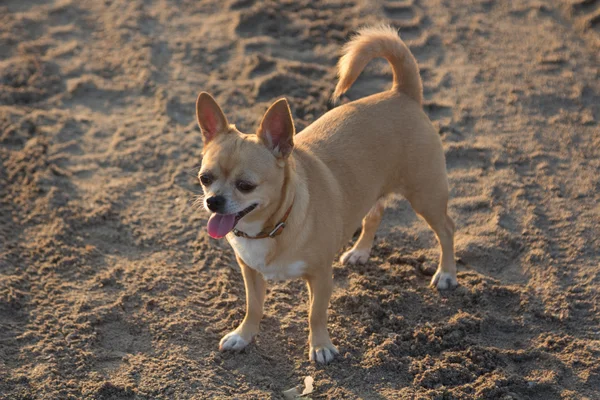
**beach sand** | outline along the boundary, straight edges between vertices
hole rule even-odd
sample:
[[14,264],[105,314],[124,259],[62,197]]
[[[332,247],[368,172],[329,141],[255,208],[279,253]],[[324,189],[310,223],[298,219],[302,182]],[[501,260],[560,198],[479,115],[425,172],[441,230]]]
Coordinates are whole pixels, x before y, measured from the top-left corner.
[[[0,399],[94,399],[281,398],[283,391],[302,383],[305,375],[315,378],[313,398],[352,399],[600,399],[600,0],[504,1],[481,0],[329,1],[3,0],[0,4]],[[210,238],[206,231],[207,212],[192,204],[201,191],[197,181],[202,141],[195,119],[195,98],[202,89],[214,95],[237,128],[251,134],[271,101],[286,96],[299,131],[328,110],[340,47],[359,26],[384,22],[396,26],[418,60],[424,82],[425,108],[444,141],[451,191],[450,214],[457,223],[456,246],[460,287],[442,293],[427,287],[440,252],[432,232],[403,200],[388,207],[370,260],[365,266],[334,266],[335,288],[330,309],[330,333],[342,356],[326,367],[308,362],[307,291],[301,280],[270,285],[261,332],[244,353],[218,353],[218,340],[243,319],[244,283],[228,243]],[[391,87],[391,72],[385,61],[372,62],[342,101],[350,101]]]

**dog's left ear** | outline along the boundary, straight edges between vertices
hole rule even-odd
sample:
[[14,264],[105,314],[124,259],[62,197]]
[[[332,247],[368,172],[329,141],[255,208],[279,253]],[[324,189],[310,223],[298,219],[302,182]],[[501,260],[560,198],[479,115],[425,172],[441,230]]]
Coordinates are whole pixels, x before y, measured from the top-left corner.
[[197,98],[196,107],[197,121],[201,129],[204,143],[206,144],[216,137],[217,134],[223,133],[228,130],[228,122],[223,112],[212,96],[206,92],[201,92]]
[[269,148],[274,155],[279,158],[287,158],[292,151],[294,146],[293,141],[295,130],[290,109],[287,100],[282,98],[274,103],[266,112],[262,120],[259,128],[257,134],[267,148]]

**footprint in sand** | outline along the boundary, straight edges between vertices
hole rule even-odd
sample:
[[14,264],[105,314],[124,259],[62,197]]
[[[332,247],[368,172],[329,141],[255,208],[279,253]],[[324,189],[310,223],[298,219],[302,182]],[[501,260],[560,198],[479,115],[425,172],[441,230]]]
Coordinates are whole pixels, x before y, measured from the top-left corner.
[[422,36],[427,21],[423,16],[421,11],[411,2],[405,2],[389,1],[383,4],[384,15],[390,20],[392,26],[397,28],[403,40],[408,41],[414,40]]
[[572,0],[570,4],[574,15],[579,21],[584,30],[593,30],[600,35],[600,1],[596,0]]

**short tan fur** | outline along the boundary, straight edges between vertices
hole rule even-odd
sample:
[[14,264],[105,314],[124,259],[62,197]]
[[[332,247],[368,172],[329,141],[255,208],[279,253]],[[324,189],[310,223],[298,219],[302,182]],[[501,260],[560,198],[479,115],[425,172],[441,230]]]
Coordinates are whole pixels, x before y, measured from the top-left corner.
[[[448,186],[443,148],[438,134],[422,108],[422,85],[416,60],[394,30],[386,26],[363,28],[344,48],[344,53],[338,65],[339,81],[334,94],[335,99],[349,88],[370,60],[377,57],[387,58],[395,75],[392,89],[334,108],[296,135],[287,101],[280,99],[269,108],[256,135],[244,135],[229,123],[212,97],[205,92],[198,96],[197,113],[205,144],[200,174],[209,184],[203,186],[206,199],[220,195],[225,202],[222,214],[232,214],[252,209],[237,222],[236,228],[251,237],[279,222],[291,205],[292,210],[281,235],[273,238],[251,239],[239,237],[230,231],[226,236],[236,253],[245,280],[247,308],[246,316],[238,328],[223,337],[220,344],[221,350],[242,350],[258,332],[265,295],[266,279],[305,278],[310,292],[309,335],[309,359],[322,363],[330,362],[338,352],[330,338],[327,326],[327,311],[333,286],[332,265],[336,252],[344,246],[362,222],[362,233],[355,245],[340,258],[343,264],[363,263],[367,261],[384,208],[383,202],[388,196],[403,195],[435,232],[441,247],[440,263],[431,284],[439,289],[451,288],[457,284],[454,254],[454,224],[447,214]],[[250,182],[253,189],[247,192],[240,191],[240,182]]]

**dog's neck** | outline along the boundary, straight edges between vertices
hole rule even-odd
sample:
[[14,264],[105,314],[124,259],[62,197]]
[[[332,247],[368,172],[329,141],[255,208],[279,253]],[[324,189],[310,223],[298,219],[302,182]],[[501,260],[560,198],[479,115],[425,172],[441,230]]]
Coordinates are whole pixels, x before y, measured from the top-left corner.
[[289,160],[285,163],[284,170],[284,179],[281,190],[281,196],[269,206],[262,210],[255,218],[243,219],[238,223],[237,229],[243,232],[249,236],[255,236],[267,230],[273,229],[282,220],[294,201],[296,193],[296,179],[293,166],[293,155],[291,155]]

